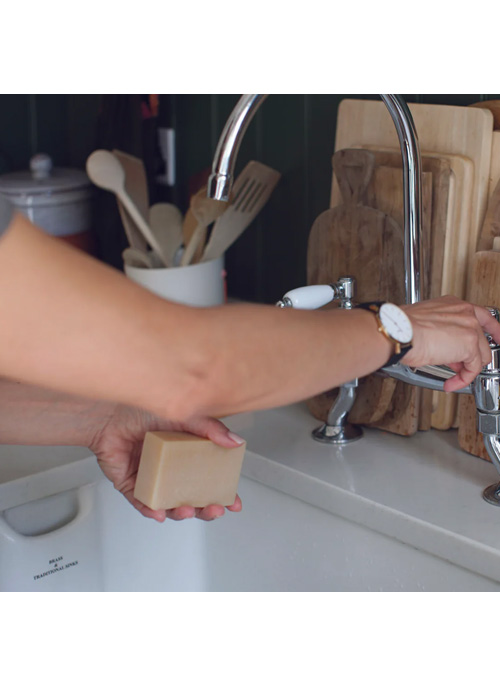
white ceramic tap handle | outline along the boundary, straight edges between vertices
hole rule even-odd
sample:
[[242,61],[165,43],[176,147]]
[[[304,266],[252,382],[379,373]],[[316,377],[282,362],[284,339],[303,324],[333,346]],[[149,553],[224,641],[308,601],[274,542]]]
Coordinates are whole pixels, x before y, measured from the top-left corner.
[[283,305],[299,309],[317,309],[332,301],[336,297],[336,293],[331,285],[314,285],[301,287],[288,291],[283,298],[282,303],[290,303]]

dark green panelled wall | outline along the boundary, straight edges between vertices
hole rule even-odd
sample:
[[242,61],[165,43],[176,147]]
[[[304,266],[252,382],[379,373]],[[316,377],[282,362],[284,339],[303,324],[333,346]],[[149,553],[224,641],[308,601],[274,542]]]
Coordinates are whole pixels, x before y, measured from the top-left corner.
[[[328,207],[331,178],[331,157],[333,152],[338,103],[345,97],[376,99],[377,95],[276,95],[266,99],[249,128],[238,155],[237,172],[252,158],[280,170],[282,178],[269,202],[257,219],[227,253],[228,291],[233,296],[260,302],[273,303],[287,290],[305,283],[307,237],[314,219]],[[0,172],[27,168],[30,156],[36,152],[46,152],[52,156],[56,165],[84,167],[86,157],[95,148],[97,119],[102,95],[0,95]],[[172,198],[184,211],[187,205],[189,180],[210,167],[218,136],[239,95],[174,95],[161,97],[168,103],[170,120],[176,131],[177,149],[177,184]],[[467,106],[480,100],[500,98],[500,95],[405,95],[406,101]]]

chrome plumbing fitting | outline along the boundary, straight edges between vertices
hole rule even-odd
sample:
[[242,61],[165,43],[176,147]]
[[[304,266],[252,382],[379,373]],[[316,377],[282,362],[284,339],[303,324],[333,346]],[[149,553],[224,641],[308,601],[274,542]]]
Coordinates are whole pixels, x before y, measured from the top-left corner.
[[[486,450],[499,475],[500,473],[500,347],[490,336],[486,334],[491,350],[491,362],[483,368],[481,372],[472,383],[472,391],[475,399],[477,411],[477,430],[482,433]],[[490,503],[500,507],[500,481],[486,488],[483,492],[483,498]],[[487,307],[492,315],[498,321],[500,317],[499,311],[492,307]]]
[[[326,422],[312,432],[312,437],[317,441],[324,443],[338,445],[350,443],[362,437],[363,433],[361,427],[348,422],[348,414],[354,403],[359,379],[355,379],[339,387],[339,392],[328,413]],[[287,292],[281,300],[275,305],[282,308],[311,309],[316,309],[339,299],[339,308],[352,310],[355,293],[355,279],[348,276],[339,278],[337,282],[326,285],[306,286],[297,288]]]

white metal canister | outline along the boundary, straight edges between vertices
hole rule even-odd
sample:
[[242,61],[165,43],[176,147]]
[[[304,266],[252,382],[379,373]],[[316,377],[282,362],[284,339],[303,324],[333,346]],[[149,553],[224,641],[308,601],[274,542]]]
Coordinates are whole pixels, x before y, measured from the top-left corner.
[[51,157],[44,154],[38,154],[30,159],[30,171],[11,172],[0,176],[0,193],[8,197],[15,207],[46,232],[87,251],[92,251],[91,219],[93,191],[91,183],[84,171],[70,168],[54,168]]

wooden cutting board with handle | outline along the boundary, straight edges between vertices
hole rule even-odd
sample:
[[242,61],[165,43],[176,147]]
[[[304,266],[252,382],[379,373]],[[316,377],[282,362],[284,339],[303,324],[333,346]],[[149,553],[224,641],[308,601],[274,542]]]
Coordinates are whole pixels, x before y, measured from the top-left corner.
[[[375,157],[371,152],[360,150],[344,150],[335,154],[331,163],[342,193],[342,204],[322,213],[313,224],[309,238],[307,268],[309,285],[332,282],[343,276],[354,276],[357,284],[356,300],[363,301],[386,299],[402,303],[404,298],[403,228],[388,214],[366,206],[362,201],[374,173]],[[396,383],[393,379],[385,379],[379,376],[371,376],[360,380],[356,401],[350,414],[350,421],[370,424],[380,420],[389,408]],[[307,401],[311,414],[324,421],[332,403],[336,397],[336,389]],[[381,264],[391,264],[393,269],[381,269]]]
[[[397,382],[395,386],[395,391],[383,414],[372,424],[378,428],[402,435],[412,434],[418,425],[418,430],[427,430],[431,428],[432,405],[432,392]],[[376,162],[372,182],[369,186],[366,195],[366,204],[393,217],[402,228],[404,224],[404,197],[401,153],[382,153],[373,151]],[[433,194],[433,171],[422,171],[422,202],[423,212],[422,219],[424,246],[424,253],[430,256],[431,225]],[[393,264],[381,264],[380,269],[393,268]],[[429,284],[429,270],[427,267],[424,279]]]
[[[477,252],[473,260],[468,298],[472,303],[500,308],[500,252],[492,250]],[[484,446],[482,436],[476,429],[476,418],[475,403],[473,397],[464,395],[459,398],[459,422],[458,435],[460,447],[467,452],[483,459],[490,460]]]
[[[423,190],[422,195],[424,248],[427,255],[436,255],[435,265],[431,259],[428,266],[434,273],[433,281],[436,292],[440,294],[440,275],[442,271],[442,258],[444,247],[444,228],[446,224],[453,178],[449,164],[444,160],[430,158],[423,161],[423,171],[422,176]],[[365,204],[388,214],[394,218],[401,227],[404,223],[404,206],[402,160],[400,151],[387,149],[381,150],[370,147],[370,152],[374,155],[375,165],[373,176],[365,194]],[[392,394],[383,404],[381,400],[378,408],[386,410],[378,413],[371,423],[378,424],[379,428],[402,434],[411,434],[417,417],[419,430],[427,430],[431,427],[432,405],[432,391],[416,390],[409,385],[406,389],[400,388],[393,401]],[[332,186],[332,197],[335,201],[335,191],[339,185],[335,182]],[[357,421],[356,414],[351,414],[350,418],[353,422]],[[392,268],[392,265],[383,264],[380,269]],[[430,283],[431,279],[427,273],[425,282]],[[432,249],[428,249],[431,239],[433,242]],[[416,405],[420,395],[420,406]]]
[[[474,179],[474,166],[471,160],[460,155],[441,155],[430,152],[422,152],[422,167],[424,171],[433,168],[435,179],[433,183],[433,214],[431,232],[431,255],[430,288],[423,294],[430,297],[451,294],[461,298],[465,297],[470,248],[469,241],[472,205],[472,190]],[[423,396],[426,404],[426,412],[431,411],[431,427],[446,431],[456,423],[458,408],[458,396],[435,392],[430,399],[430,393],[424,392]],[[436,165],[443,165],[449,167],[448,177],[443,177]],[[332,182],[332,197],[334,202],[339,189]],[[422,413],[421,422],[421,429],[425,428],[428,421]],[[402,164],[400,151],[398,153],[399,164]],[[374,150],[373,146],[366,146],[366,149]]]
[[[472,191],[471,223],[469,237],[470,255],[474,254],[479,231],[483,221],[487,205],[493,129],[493,113],[484,108],[408,103],[415,125],[421,150],[440,154],[459,155],[471,160],[474,166],[474,177]],[[358,100],[344,99],[338,108],[335,150],[358,146],[373,145],[398,149],[399,143],[394,123],[384,103],[380,100]]]

